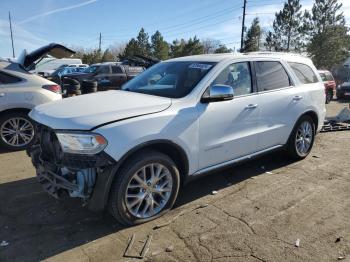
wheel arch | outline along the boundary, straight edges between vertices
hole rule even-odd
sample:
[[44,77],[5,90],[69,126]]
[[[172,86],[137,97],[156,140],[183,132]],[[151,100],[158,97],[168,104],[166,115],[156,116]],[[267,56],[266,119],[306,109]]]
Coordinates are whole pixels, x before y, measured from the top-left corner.
[[26,108],[16,107],[17,108],[12,108],[6,109],[0,112],[0,116],[5,115],[6,113],[19,112],[23,112],[28,113],[32,110],[30,108]]
[[118,171],[126,162],[131,157],[143,151],[148,150],[152,150],[160,152],[165,154],[169,156],[175,163],[179,169],[180,175],[180,183],[183,184],[188,176],[189,168],[189,162],[188,157],[185,151],[182,147],[170,140],[161,139],[159,140],[154,140],[143,143],[129,150],[114,166],[111,170],[107,176],[99,176],[98,179],[102,179],[104,181],[97,181],[92,198],[90,199],[89,208],[96,211],[103,210],[107,205],[110,192],[111,188],[114,178],[118,175]]
[[316,112],[312,110],[309,110],[305,112],[298,118],[297,122],[298,122],[300,118],[306,115],[310,116],[312,119],[315,125],[315,132],[316,132],[318,127],[319,121],[318,116]]

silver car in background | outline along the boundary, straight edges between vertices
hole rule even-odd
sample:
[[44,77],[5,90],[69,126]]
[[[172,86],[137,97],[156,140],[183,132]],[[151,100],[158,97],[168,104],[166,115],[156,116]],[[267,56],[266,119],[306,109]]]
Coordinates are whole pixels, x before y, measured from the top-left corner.
[[0,59],[0,147],[9,150],[20,150],[25,148],[31,141],[34,136],[34,129],[33,124],[27,115],[31,109],[40,104],[62,99],[61,91],[61,87],[55,83],[27,71],[34,69],[36,63],[41,60],[44,56],[49,55],[58,58],[70,56],[75,52],[61,45],[52,43],[27,54],[25,50],[16,60],[4,60]]

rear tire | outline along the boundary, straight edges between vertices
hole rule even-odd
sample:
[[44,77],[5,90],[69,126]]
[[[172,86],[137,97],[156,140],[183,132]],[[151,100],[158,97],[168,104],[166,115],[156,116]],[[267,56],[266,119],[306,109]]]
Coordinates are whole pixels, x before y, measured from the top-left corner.
[[[173,160],[168,156],[159,152],[151,150],[147,150],[136,154],[129,159],[121,168],[115,176],[109,196],[109,210],[119,223],[126,225],[133,225],[143,223],[159,217],[171,209],[177,197],[180,183],[180,177],[178,169]],[[152,173],[158,175],[159,180],[153,178]],[[154,168],[159,167],[159,169]]]
[[29,145],[32,140],[34,136],[35,129],[33,124],[28,116],[26,112],[22,111],[12,112],[6,113],[0,116],[0,145],[1,147],[11,151],[23,150]]
[[326,104],[328,104],[332,101],[333,97],[333,91],[331,90],[327,90],[326,95]]
[[303,115],[297,122],[289,138],[287,145],[287,149],[289,156],[293,158],[298,160],[303,159],[309,154],[312,148],[314,143],[315,133],[315,124],[312,118],[308,115]]

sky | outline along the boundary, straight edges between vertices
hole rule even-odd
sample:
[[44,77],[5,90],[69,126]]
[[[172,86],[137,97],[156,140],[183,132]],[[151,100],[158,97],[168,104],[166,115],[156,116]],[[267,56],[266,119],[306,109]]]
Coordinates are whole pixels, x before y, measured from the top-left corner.
[[[243,0],[137,0],[131,1],[109,0],[0,0],[0,57],[12,57],[12,52],[8,16],[8,12],[11,12],[15,51],[16,56],[24,49],[30,51],[49,43],[56,42],[72,47],[97,48],[99,40],[99,34],[102,33],[102,49],[107,48],[111,45],[126,42],[131,38],[136,36],[142,26],[150,36],[158,29],[167,41],[196,36],[201,39],[211,38],[219,40],[230,48],[239,48],[242,17]],[[254,17],[259,16],[262,27],[267,30],[271,28],[275,12],[283,8],[284,0],[247,0],[246,23],[248,28]],[[343,4],[343,11],[350,26],[350,0],[337,0]],[[311,9],[313,0],[300,0],[304,9]]]

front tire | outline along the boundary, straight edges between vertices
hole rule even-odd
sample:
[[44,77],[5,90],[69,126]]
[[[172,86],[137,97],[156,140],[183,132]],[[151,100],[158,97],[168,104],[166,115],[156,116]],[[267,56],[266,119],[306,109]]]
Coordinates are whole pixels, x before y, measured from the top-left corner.
[[315,124],[312,118],[308,115],[304,115],[299,119],[294,128],[292,132],[288,141],[287,148],[290,156],[295,159],[304,159],[310,152],[312,148],[314,143],[315,133]]
[[124,164],[116,175],[112,186],[109,198],[109,209],[111,213],[121,224],[128,225],[133,225],[143,223],[159,217],[171,209],[177,197],[180,183],[180,177],[178,169],[176,165],[172,159],[163,153],[151,150],[147,150],[139,153],[133,156]]
[[1,147],[11,151],[22,150],[26,148],[32,140],[34,136],[34,128],[33,124],[29,118],[27,113],[19,111],[20,112],[11,112],[4,114],[0,116],[0,145]]

